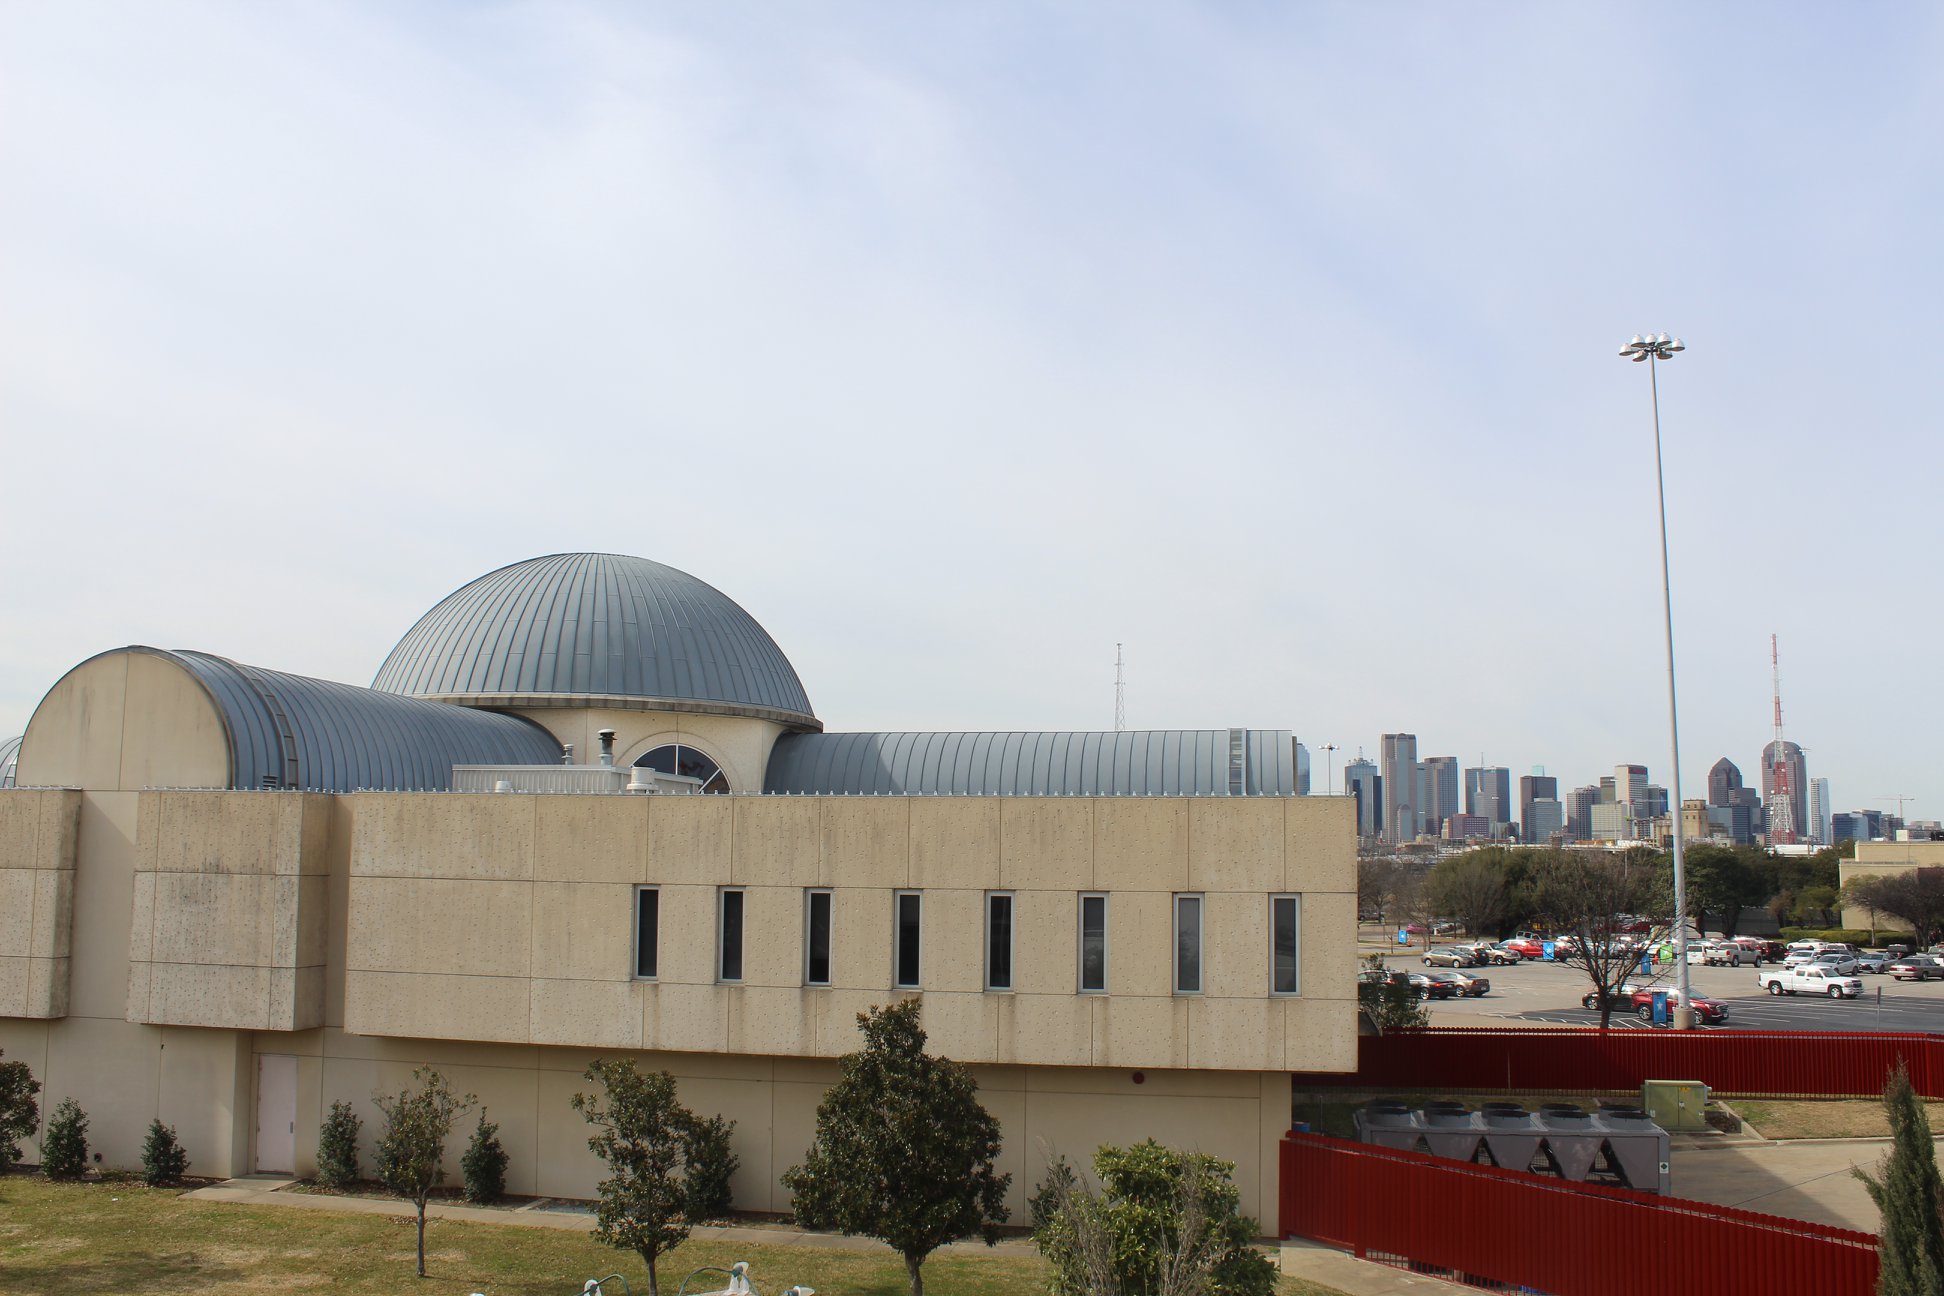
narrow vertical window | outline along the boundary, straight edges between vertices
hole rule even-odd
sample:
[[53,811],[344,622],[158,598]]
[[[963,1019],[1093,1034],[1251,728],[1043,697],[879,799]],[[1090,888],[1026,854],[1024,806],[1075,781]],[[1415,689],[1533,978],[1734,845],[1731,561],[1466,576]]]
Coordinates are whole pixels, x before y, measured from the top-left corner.
[[898,988],[916,988],[920,986],[921,970],[921,894],[916,892],[898,892],[895,897],[894,970],[894,986]]
[[1014,896],[1006,893],[988,893],[986,899],[986,989],[1003,991],[1012,989],[1013,915]]
[[831,984],[831,892],[824,890],[811,890],[806,893],[805,984],[809,986],[827,986]]
[[1280,995],[1294,995],[1299,993],[1299,953],[1300,897],[1295,895],[1271,896],[1271,953],[1272,993]]
[[719,980],[726,982],[740,982],[743,976],[744,891],[725,889],[720,894],[719,951]]
[[1198,895],[1176,895],[1175,902],[1174,992],[1178,994],[1196,994],[1202,991],[1202,897]]
[[1079,896],[1079,990],[1084,993],[1101,993],[1107,990],[1107,896],[1099,894]]
[[658,890],[650,886],[636,889],[635,958],[635,977],[643,979],[653,979],[657,976],[658,960]]

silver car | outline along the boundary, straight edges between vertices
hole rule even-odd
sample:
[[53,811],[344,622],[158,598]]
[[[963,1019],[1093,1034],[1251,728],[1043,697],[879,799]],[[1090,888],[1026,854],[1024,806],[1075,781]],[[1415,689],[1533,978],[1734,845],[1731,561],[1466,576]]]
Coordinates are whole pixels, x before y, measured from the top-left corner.
[[1823,968],[1827,971],[1843,976],[1850,976],[1859,972],[1859,965],[1855,956],[1837,951],[1828,951],[1816,956],[1810,965]]

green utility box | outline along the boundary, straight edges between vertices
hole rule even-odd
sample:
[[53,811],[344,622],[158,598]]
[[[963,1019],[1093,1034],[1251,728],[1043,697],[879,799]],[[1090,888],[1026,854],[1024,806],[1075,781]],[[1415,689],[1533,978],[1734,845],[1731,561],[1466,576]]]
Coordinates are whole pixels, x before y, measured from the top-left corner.
[[1668,1131],[1703,1131],[1708,1128],[1705,1113],[1708,1100],[1708,1087],[1703,1081],[1650,1080],[1642,1083],[1641,1106],[1653,1122]]

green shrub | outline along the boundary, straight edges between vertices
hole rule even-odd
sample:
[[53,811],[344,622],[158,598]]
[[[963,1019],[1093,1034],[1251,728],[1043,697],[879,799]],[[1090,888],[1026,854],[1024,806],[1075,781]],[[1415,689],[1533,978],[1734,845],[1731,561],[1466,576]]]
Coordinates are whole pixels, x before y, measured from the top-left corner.
[[483,1107],[461,1164],[464,1193],[467,1200],[479,1204],[493,1204],[505,1195],[505,1177],[510,1158],[497,1137],[498,1124],[487,1122]]
[[1239,1211],[1239,1192],[1232,1182],[1233,1163],[1197,1153],[1180,1152],[1148,1141],[1125,1148],[1099,1147],[1092,1162],[1101,1187],[1091,1192],[1068,1163],[1057,1159],[1030,1203],[1036,1244],[1054,1267],[1053,1291],[1065,1296],[1105,1290],[1161,1296],[1198,1292],[1213,1296],[1272,1296],[1276,1282],[1274,1269],[1253,1245],[1258,1226]]
[[356,1182],[360,1175],[358,1141],[362,1123],[347,1101],[334,1101],[327,1117],[320,1128],[315,1181],[325,1188],[342,1189]]
[[151,1122],[142,1152],[143,1179],[150,1188],[181,1183],[189,1164],[188,1155],[178,1142],[175,1130],[156,1119]]
[[719,1116],[692,1119],[684,1131],[684,1213],[692,1224],[725,1217],[732,1208],[731,1178],[740,1165],[739,1159],[731,1149],[730,1136],[735,1124]]
[[86,1172],[88,1160],[87,1130],[88,1120],[85,1114],[70,1097],[61,1101],[52,1113],[42,1140],[41,1169],[46,1178],[60,1180],[80,1180]]

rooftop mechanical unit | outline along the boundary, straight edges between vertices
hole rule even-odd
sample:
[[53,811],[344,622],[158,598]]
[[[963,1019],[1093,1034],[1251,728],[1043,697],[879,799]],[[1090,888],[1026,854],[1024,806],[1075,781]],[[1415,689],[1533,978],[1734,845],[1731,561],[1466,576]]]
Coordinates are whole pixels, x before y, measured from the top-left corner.
[[1549,1174],[1572,1181],[1604,1180],[1637,1190],[1666,1194],[1669,1190],[1669,1134],[1637,1107],[1604,1107],[1593,1113],[1569,1104],[1543,1104],[1536,1112],[1514,1102],[1486,1102],[1476,1111],[1459,1102],[1433,1102],[1416,1109],[1397,1099],[1377,1099],[1367,1104],[1355,1117],[1360,1142],[1468,1162],[1482,1162],[1510,1169]]

